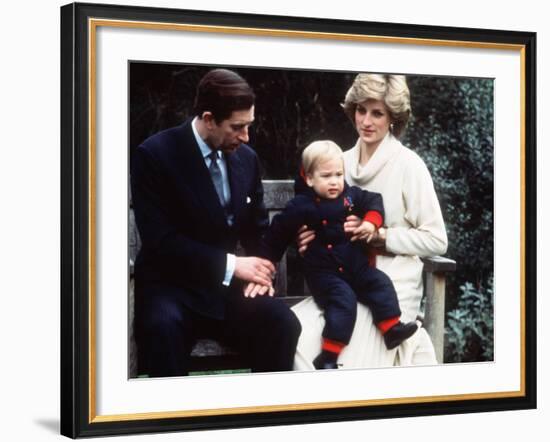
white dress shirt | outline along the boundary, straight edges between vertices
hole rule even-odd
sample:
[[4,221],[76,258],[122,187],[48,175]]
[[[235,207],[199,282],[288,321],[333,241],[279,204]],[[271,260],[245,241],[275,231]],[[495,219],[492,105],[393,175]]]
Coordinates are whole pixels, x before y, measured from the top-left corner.
[[[220,150],[217,152],[218,160],[218,164],[221,170],[223,186],[224,197],[226,201],[230,201],[231,195],[228,176],[227,164],[225,159]],[[191,125],[197,143],[199,147],[207,168],[209,168],[211,163],[210,155],[212,150],[200,136],[195,126],[197,118],[196,116]],[[234,274],[236,258],[234,254],[227,253],[227,255],[225,276],[222,284],[228,287]],[[227,220],[230,225],[231,225],[233,221],[232,215]]]

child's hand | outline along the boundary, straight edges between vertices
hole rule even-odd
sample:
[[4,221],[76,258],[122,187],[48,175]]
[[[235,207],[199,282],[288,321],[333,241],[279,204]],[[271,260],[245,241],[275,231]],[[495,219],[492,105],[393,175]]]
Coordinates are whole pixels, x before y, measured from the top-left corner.
[[363,221],[360,226],[355,229],[352,234],[351,241],[364,240],[369,243],[373,237],[376,231],[376,228],[374,224],[368,221]]
[[349,215],[346,219],[346,220],[343,226],[344,226],[344,232],[347,234],[353,234],[357,228],[361,225],[362,221],[360,218],[355,215]]
[[250,282],[245,286],[244,291],[244,296],[247,297],[253,298],[257,296],[261,296],[266,295],[273,297],[274,295],[274,289],[272,285],[266,286],[268,285],[263,285]]

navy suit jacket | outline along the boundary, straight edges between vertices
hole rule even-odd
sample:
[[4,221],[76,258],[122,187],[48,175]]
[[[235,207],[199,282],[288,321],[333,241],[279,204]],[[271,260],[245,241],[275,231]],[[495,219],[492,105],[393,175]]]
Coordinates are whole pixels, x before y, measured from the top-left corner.
[[254,151],[247,145],[241,145],[235,152],[226,155],[234,220],[233,226],[229,226],[210,175],[194,136],[191,125],[191,120],[187,120],[183,125],[160,132],[149,138],[136,148],[131,160],[131,181],[134,212],[142,243],[135,265],[136,294],[144,291],[149,297],[161,293],[178,296],[192,310],[210,317],[223,318],[226,297],[237,290],[234,284],[228,288],[222,285],[225,274],[227,253],[234,253],[238,241],[248,254],[253,256],[258,252],[260,238],[268,225],[268,216],[263,201],[263,190],[258,159]]

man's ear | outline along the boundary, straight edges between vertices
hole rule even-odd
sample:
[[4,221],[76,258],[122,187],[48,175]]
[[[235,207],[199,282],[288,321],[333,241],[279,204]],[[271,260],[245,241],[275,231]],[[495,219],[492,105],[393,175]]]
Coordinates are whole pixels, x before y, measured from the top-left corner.
[[201,116],[201,118],[207,126],[209,126],[216,123],[213,115],[212,112],[208,111],[204,111]]

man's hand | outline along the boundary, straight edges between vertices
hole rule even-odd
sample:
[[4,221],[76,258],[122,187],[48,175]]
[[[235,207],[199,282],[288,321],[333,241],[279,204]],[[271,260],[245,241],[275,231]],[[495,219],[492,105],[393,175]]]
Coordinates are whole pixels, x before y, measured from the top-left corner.
[[275,273],[275,268],[272,262],[268,260],[256,257],[236,257],[234,276],[235,277],[246,282],[250,282],[266,286],[271,286],[273,277]]
[[364,240],[368,243],[370,242],[376,232],[376,228],[374,224],[368,221],[363,221],[360,226],[355,229],[352,233],[351,241]]
[[309,243],[315,238],[315,234],[314,230],[309,230],[307,225],[303,225],[298,231],[296,239],[298,251],[302,257],[307,249]]
[[258,295],[259,296],[267,295],[272,297],[274,294],[274,289],[272,285],[266,286],[250,282],[244,287],[244,296],[247,297],[253,298]]

